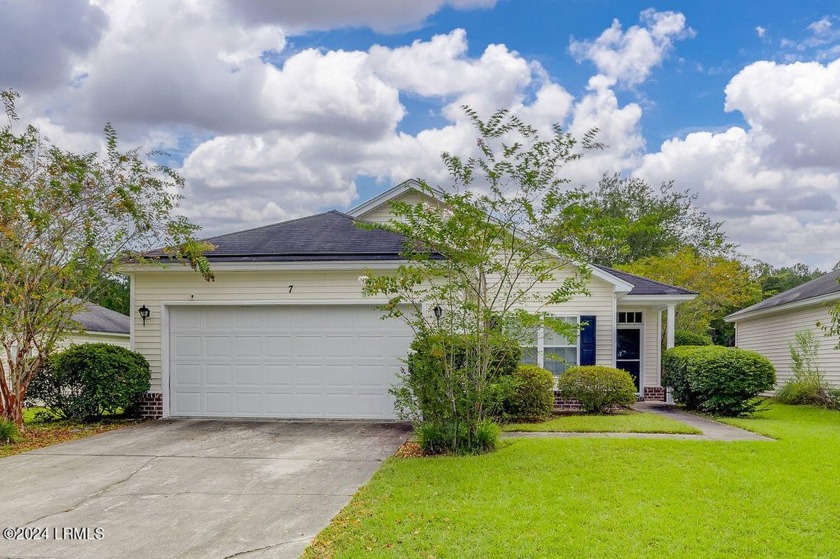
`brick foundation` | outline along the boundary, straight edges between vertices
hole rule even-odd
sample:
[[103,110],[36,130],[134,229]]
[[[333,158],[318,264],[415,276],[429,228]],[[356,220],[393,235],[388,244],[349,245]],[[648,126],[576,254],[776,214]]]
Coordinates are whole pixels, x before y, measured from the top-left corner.
[[[576,412],[581,410],[580,404],[577,400],[571,399],[565,399],[560,396],[558,391],[554,391],[554,412]],[[666,401],[666,387],[645,387],[643,396],[637,396],[638,401]]]
[[644,387],[644,401],[666,401],[666,388],[664,387],[650,386],[652,387]]
[[160,419],[163,415],[163,397],[162,393],[146,393],[141,398],[138,406],[140,414],[143,418],[150,419]]

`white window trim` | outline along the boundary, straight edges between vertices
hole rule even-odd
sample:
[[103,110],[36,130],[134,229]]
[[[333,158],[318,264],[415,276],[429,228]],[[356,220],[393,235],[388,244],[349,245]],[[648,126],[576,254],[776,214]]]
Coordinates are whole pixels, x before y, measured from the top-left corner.
[[[540,367],[545,368],[545,327],[541,325],[537,330],[536,334],[537,336],[537,365]],[[551,346],[549,347],[568,348],[575,347],[576,351],[576,363],[570,366],[575,366],[580,364],[580,333],[578,333],[576,344],[567,346]],[[581,320],[579,315],[557,315],[551,314],[550,317],[560,319],[569,318],[574,319],[579,327]],[[529,345],[522,345],[523,348],[534,347]]]

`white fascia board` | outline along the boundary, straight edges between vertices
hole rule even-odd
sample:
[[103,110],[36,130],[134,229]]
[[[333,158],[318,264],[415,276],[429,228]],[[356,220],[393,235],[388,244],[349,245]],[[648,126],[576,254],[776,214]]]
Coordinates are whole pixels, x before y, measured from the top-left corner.
[[[314,262],[211,262],[211,271],[308,271],[323,270],[327,271],[340,270],[358,270],[362,269],[383,270],[393,270],[406,262],[402,260],[389,260],[387,261],[336,261]],[[185,263],[172,263],[170,264],[133,264],[125,265],[123,269],[132,273],[147,272],[186,272],[197,273]]]
[[623,294],[628,293],[633,289],[633,285],[596,267],[591,265],[587,265],[591,269],[592,275],[608,283],[612,284],[617,295],[621,296]]
[[93,331],[89,331],[85,330],[83,334],[95,337],[115,337],[129,339],[130,335],[129,333],[119,332],[111,332]]
[[832,293],[825,295],[783,304],[763,309],[754,310],[744,309],[724,317],[725,322],[733,323],[738,321],[779,313],[806,307],[815,306],[840,299],[840,293]]
[[618,300],[622,303],[631,304],[635,302],[644,303],[657,303],[668,304],[677,303],[694,300],[699,295],[695,294],[667,295],[668,294],[659,295],[636,295],[628,294],[623,296]]

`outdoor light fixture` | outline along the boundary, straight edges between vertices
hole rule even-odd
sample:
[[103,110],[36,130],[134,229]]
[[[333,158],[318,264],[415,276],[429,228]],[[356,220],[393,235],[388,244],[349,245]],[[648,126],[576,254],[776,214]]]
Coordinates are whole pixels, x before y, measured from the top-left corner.
[[433,308],[433,312],[436,319],[439,325],[441,317],[442,317],[443,313],[443,309],[438,305],[437,305]]
[[143,326],[145,326],[146,319],[150,317],[151,311],[144,305],[138,309],[138,312],[143,321]]

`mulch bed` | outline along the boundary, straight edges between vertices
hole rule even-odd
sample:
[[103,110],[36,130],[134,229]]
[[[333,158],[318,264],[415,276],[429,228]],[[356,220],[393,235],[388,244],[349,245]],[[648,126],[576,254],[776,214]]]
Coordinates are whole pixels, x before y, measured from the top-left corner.
[[410,440],[408,440],[400,446],[395,453],[394,456],[398,458],[414,458],[426,456],[417,442]]

